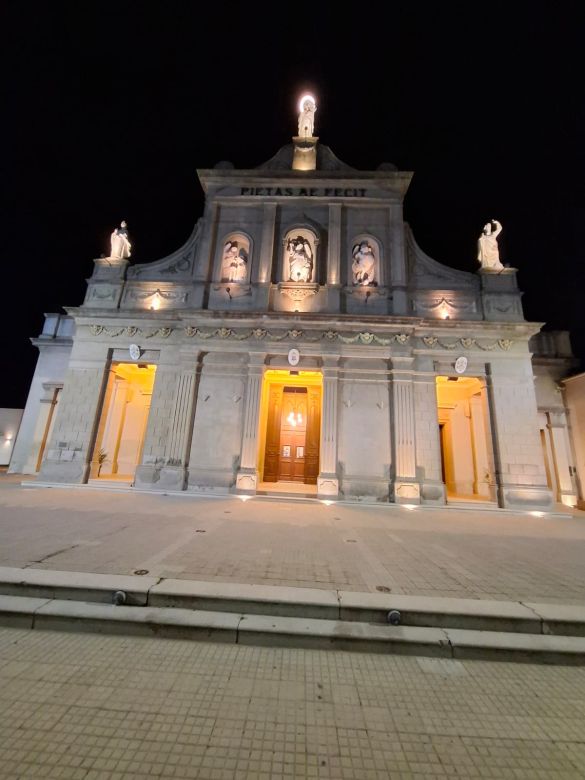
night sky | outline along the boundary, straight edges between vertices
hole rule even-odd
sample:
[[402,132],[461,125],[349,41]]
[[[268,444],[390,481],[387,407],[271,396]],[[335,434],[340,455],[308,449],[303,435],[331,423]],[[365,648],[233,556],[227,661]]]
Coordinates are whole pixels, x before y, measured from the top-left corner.
[[195,171],[229,159],[239,168],[254,167],[271,157],[296,132],[297,98],[307,88],[317,96],[316,133],[345,162],[360,169],[374,169],[384,160],[416,173],[405,203],[405,213],[423,250],[442,263],[467,271],[477,271],[476,241],[487,219],[502,221],[501,260],[519,269],[526,318],[573,331],[574,352],[585,357],[585,322],[583,316],[585,245],[585,71],[582,54],[585,31],[575,3],[481,3],[359,2],[344,11],[340,2],[269,3],[120,2],[4,2],[0,13],[3,35],[1,196],[3,289],[0,330],[4,362],[0,406],[23,406],[37,356],[28,338],[39,333],[45,313],[81,303],[94,258],[109,251],[109,234],[122,218],[128,221],[135,263],[156,260],[182,245],[202,211],[203,199]]

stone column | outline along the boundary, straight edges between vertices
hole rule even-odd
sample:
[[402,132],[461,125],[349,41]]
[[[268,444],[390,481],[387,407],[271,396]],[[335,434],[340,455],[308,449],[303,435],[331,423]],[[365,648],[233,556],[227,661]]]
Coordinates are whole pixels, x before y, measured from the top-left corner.
[[392,363],[393,417],[393,430],[395,475],[393,495],[395,503],[420,503],[420,486],[417,481],[416,466],[415,414],[414,389],[412,371],[414,358],[400,357],[394,357]]
[[560,501],[564,504],[570,506],[575,506],[577,503],[577,496],[571,475],[571,470],[569,465],[570,461],[566,431],[566,418],[564,412],[552,412],[548,414],[549,422],[547,427],[549,428],[553,451],[554,466],[556,475]]
[[262,383],[266,353],[250,353],[246,391],[242,440],[240,460],[240,466],[236,476],[236,492],[255,493],[257,488],[258,480],[257,462],[258,458],[258,432]]
[[402,204],[397,203],[390,206],[390,260],[391,280],[383,279],[382,283],[392,287],[393,300],[392,305],[392,311],[393,315],[402,314],[408,314],[408,303],[406,289],[407,284],[405,240]]
[[336,497],[339,492],[339,481],[337,471],[338,408],[338,369],[339,356],[325,356],[323,360],[323,388],[321,426],[320,457],[320,471],[317,482],[319,497]]

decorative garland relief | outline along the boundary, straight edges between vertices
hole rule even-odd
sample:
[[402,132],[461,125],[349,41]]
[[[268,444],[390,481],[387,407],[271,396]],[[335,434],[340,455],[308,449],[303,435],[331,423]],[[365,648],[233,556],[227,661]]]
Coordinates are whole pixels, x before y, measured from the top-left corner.
[[[273,332],[263,328],[258,328],[242,331],[224,327],[208,330],[188,325],[184,330],[185,336],[206,339],[216,338],[242,341],[252,338],[258,340],[280,341],[301,339],[306,342],[337,341],[347,344],[361,343],[367,345],[374,344],[386,347],[392,343],[404,345],[410,341],[410,334],[400,333],[385,337],[367,331],[352,334],[331,330],[323,331],[314,335],[298,329],[290,329],[280,332]],[[484,351],[492,351],[498,347],[507,352],[515,342],[509,339],[500,339],[491,343],[481,343],[478,339],[463,337],[447,343],[436,336],[423,336],[422,341],[425,347],[452,350],[457,348],[470,349],[475,347]],[[89,325],[89,331],[94,336],[106,335],[113,338],[124,335],[130,337],[141,335],[145,338],[168,338],[175,329],[168,327],[146,330],[139,327],[130,326],[117,328],[110,328],[100,325]]]

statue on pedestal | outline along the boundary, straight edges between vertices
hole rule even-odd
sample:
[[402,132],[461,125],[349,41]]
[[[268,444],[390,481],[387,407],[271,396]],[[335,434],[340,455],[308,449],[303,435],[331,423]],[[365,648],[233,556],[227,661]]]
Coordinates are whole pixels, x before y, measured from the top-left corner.
[[499,256],[499,250],[497,240],[497,236],[502,232],[502,225],[496,220],[492,220],[484,226],[483,231],[478,240],[478,261],[481,265],[482,269],[501,271],[504,267],[500,261]]
[[377,284],[375,280],[376,260],[372,246],[366,241],[362,241],[354,245],[352,251],[353,263],[352,261],[353,284],[361,286],[369,286]]
[[128,237],[127,223],[122,220],[120,228],[115,228],[111,235],[111,249],[110,258],[121,259],[129,258],[131,253],[131,244]]
[[299,105],[300,111],[298,121],[298,133],[299,137],[314,137],[314,118],[317,107],[314,98],[308,94],[302,97]]
[[294,238],[289,238],[286,248],[288,254],[289,270],[289,280],[295,282],[310,282],[312,278],[313,262],[313,254],[311,246],[307,239],[300,235]]

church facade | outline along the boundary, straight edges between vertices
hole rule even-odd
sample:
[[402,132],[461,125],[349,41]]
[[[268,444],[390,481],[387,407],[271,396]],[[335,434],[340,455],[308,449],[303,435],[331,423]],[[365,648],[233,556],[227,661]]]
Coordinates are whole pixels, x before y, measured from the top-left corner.
[[84,302],[35,341],[47,358],[35,389],[35,410],[25,414],[23,439],[12,470],[36,470],[42,482],[69,483],[118,480],[142,489],[232,492],[251,495],[292,488],[326,499],[340,498],[420,504],[471,501],[533,511],[550,508],[553,497],[546,477],[529,341],[542,327],[524,320],[515,269],[503,267],[497,257],[497,231],[485,230],[479,245],[486,258],[477,273],[458,272],[424,254],[403,217],[403,203],[412,175],[385,164],[374,171],[358,171],[345,164],[317,140],[310,116],[290,143],[259,168],[239,171],[227,162],[197,173],[206,195],[204,213],[185,245],[166,258],[148,264],[131,264],[126,225],[113,233],[111,257],[96,259]]

